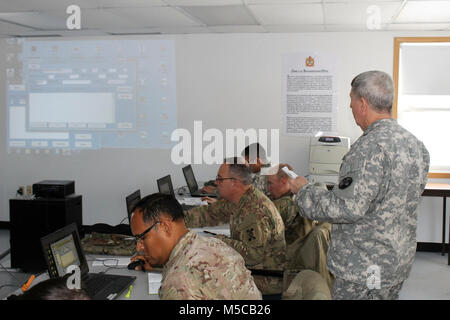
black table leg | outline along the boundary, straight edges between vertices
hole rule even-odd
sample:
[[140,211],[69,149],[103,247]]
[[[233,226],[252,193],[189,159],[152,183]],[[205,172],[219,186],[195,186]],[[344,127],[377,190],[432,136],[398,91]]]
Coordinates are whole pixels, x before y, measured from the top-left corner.
[[443,213],[442,236],[442,246],[441,255],[444,256],[445,254],[445,244],[446,226],[446,198],[444,195],[443,200]]

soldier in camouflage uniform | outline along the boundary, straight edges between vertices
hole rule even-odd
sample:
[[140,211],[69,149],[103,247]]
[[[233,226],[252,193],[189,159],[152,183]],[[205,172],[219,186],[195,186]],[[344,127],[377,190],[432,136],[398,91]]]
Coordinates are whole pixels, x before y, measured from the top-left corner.
[[297,203],[303,210],[305,216],[313,219],[332,222],[332,236],[327,258],[327,265],[336,278],[333,289],[333,299],[397,299],[404,280],[409,276],[416,249],[417,208],[427,180],[430,158],[424,144],[402,127],[391,117],[391,113],[394,90],[392,80],[389,75],[378,71],[371,71],[360,74],[352,80],[350,96],[352,113],[357,124],[364,132],[360,138],[354,142],[349,152],[344,156],[339,175],[339,183],[330,191],[314,187],[303,176],[290,180],[291,191],[297,192]]
[[[222,199],[207,206],[198,207],[185,212],[185,222],[188,227],[203,227],[229,223],[231,238],[223,235],[217,235],[217,237],[232,247],[242,255],[248,268],[251,269],[284,271],[286,245],[284,235],[284,226],[281,216],[272,202],[262,192],[251,185],[248,164],[234,164],[223,163],[219,169],[216,181],[218,192]],[[264,295],[280,294],[282,290],[282,278],[264,275],[254,275],[255,283]],[[238,161],[235,157],[232,161]]]
[[295,195],[291,192],[289,184],[289,178],[285,172],[281,170],[283,167],[287,167],[293,171],[292,167],[286,164],[279,164],[278,171],[271,175],[267,175],[268,188],[274,203],[278,210],[283,220],[285,227],[285,236],[286,244],[288,247],[297,240],[301,240],[308,235],[308,234],[312,229],[315,223],[311,220],[303,217],[299,214],[299,209],[295,202]]
[[171,196],[157,193],[144,198],[136,205],[131,222],[132,231],[137,239],[137,251],[144,254],[133,259],[143,259],[150,265],[163,265],[161,286],[159,290],[159,297],[165,300],[184,299],[237,299],[241,300],[246,299],[261,300],[261,294],[254,281],[250,271],[246,269],[244,260],[240,254],[218,239],[202,237],[187,229],[184,222],[182,206]]
[[[270,161],[269,163],[266,158],[264,149],[259,143],[255,143],[246,147],[242,152],[242,156],[244,157],[246,161],[249,165],[251,172],[251,182],[253,186],[263,192],[267,197],[272,198],[268,189],[268,184],[267,180],[266,175],[262,174],[262,169],[271,167]],[[203,192],[212,193],[215,191],[215,187],[210,185],[206,185],[201,189]],[[214,202],[214,200],[210,201],[211,200],[209,197],[208,202]]]
[[332,289],[333,278],[326,266],[326,256],[330,240],[331,224],[326,222],[319,223],[306,218],[299,214],[300,209],[295,202],[295,195],[291,192],[289,184],[289,178],[282,168],[285,167],[293,171],[293,168],[287,164],[278,164],[278,171],[273,174],[267,176],[268,184],[268,188],[272,196],[273,201],[283,219],[285,226],[285,237],[287,246],[286,257],[287,262],[286,266],[285,281],[289,282],[290,278],[302,270],[306,269],[313,270],[319,273]]
[[264,148],[258,143],[255,143],[248,146],[243,150],[241,154],[249,165],[251,171],[251,175],[252,185],[256,188],[263,192],[267,197],[271,197],[270,193],[268,190],[266,175],[261,174],[261,169],[266,168],[270,168],[271,166],[270,162],[268,162]]

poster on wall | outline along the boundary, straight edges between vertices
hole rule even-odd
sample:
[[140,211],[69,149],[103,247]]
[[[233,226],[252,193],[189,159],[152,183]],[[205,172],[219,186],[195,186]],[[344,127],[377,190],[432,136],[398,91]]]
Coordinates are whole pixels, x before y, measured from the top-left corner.
[[282,90],[282,123],[284,135],[297,136],[307,136],[336,135],[337,131],[336,123],[337,121],[337,103],[336,58],[330,55],[325,54],[307,53],[290,53],[284,55],[282,78],[283,85]]

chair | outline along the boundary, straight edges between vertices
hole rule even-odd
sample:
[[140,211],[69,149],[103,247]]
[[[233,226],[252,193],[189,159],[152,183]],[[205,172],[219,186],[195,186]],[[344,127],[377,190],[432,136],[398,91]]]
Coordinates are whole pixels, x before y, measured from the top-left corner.
[[303,270],[296,275],[286,290],[282,293],[282,300],[330,300],[332,299],[330,290],[327,283],[320,274],[312,270]]

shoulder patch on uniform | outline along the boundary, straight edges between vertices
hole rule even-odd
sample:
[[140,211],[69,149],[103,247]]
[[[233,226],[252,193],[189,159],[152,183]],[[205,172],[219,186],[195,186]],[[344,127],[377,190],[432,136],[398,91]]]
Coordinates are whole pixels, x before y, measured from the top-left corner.
[[354,180],[350,177],[346,177],[344,178],[340,181],[338,186],[340,190],[341,189],[344,189],[351,185],[353,181]]
[[256,239],[254,232],[254,229],[252,228],[248,229],[246,231],[248,235],[248,241],[251,241]]

